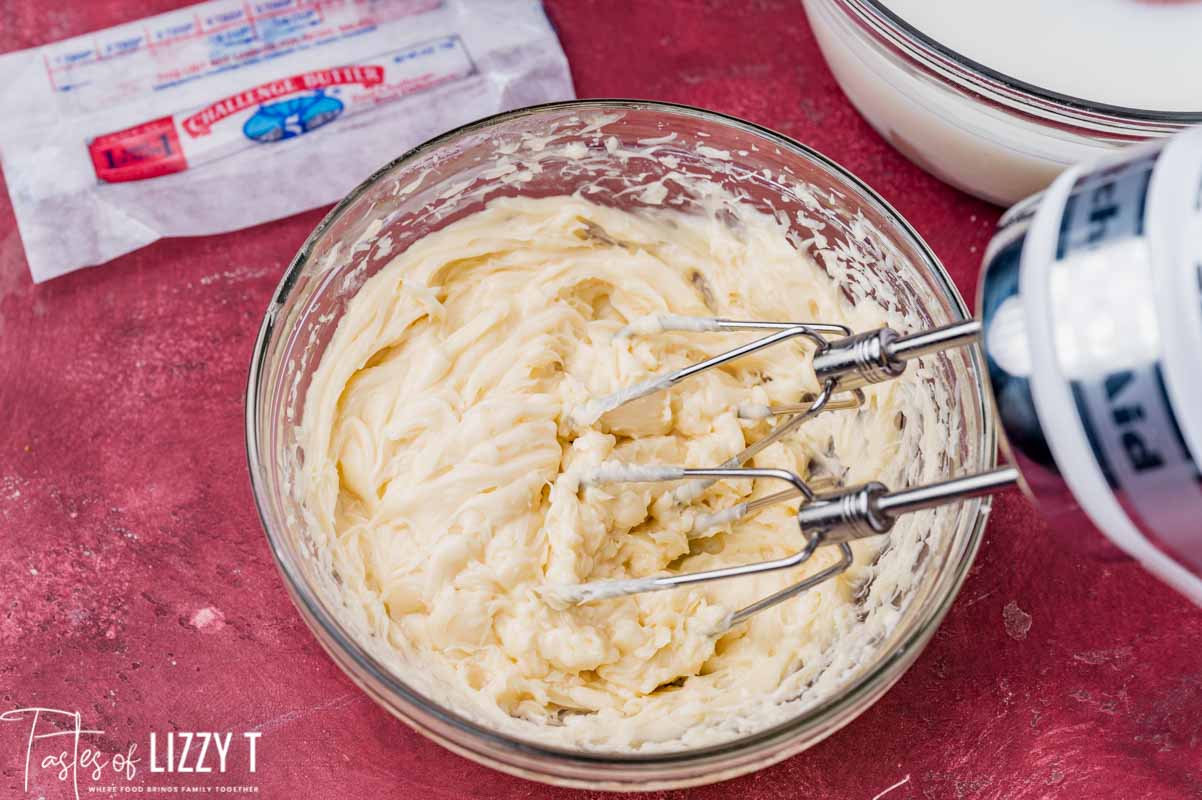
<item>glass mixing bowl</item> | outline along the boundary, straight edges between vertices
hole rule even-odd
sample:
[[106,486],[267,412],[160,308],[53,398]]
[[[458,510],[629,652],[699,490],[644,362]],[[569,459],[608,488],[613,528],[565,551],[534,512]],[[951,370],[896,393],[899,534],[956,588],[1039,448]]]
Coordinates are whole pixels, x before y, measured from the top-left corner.
[[[631,188],[655,181],[670,171],[688,172],[738,192],[739,200],[786,220],[796,234],[795,246],[843,254],[842,281],[887,284],[913,327],[939,324],[966,317],[966,307],[944,269],[910,226],[866,185],[827,158],[781,135],[740,120],[689,107],[645,102],[600,100],[551,104],[498,115],[444,134],[389,163],[350,194],[317,226],[285,273],[265,315],[251,364],[246,409],[248,458],[255,499],[272,550],[294,602],[332,659],[374,700],[415,729],[459,754],[506,772],[550,783],[608,789],[651,789],[713,782],[764,767],[813,745],[859,715],[902,675],[929,640],[965,577],[979,543],[989,504],[978,499],[946,508],[926,520],[947,534],[911,567],[924,573],[912,594],[897,598],[899,621],[866,665],[841,679],[841,691],[819,699],[789,721],[724,744],[698,749],[638,754],[562,750],[494,731],[435,701],[392,668],[383,642],[363,631],[339,598],[337,584],[321,568],[292,475],[305,456],[295,439],[309,380],[349,300],[365,280],[417,239],[483,207],[489,198],[508,195],[553,196],[585,190],[590,201],[631,209],[655,199],[688,209],[691,190],[670,182],[667,198],[652,198]],[[983,369],[974,348],[941,355],[933,373],[953,422],[939,452],[925,454],[929,471],[948,476],[986,469],[996,463],[995,430],[983,389]],[[538,170],[512,169],[512,156],[520,151],[537,153],[553,138],[575,157],[542,159]],[[659,159],[629,156],[654,141]]]

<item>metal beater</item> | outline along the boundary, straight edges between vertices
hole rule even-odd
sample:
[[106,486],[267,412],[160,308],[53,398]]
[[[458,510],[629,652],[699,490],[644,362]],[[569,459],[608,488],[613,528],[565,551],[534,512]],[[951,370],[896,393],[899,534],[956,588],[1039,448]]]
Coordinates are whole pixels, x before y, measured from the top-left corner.
[[629,402],[669,388],[693,376],[780,343],[802,337],[814,345],[812,364],[821,390],[801,404],[773,408],[740,406],[740,417],[783,416],[767,435],[717,467],[696,469],[671,466],[606,464],[584,478],[585,485],[631,482],[690,481],[675,492],[676,501],[687,505],[717,480],[766,478],[789,484],[781,491],[714,514],[700,515],[694,524],[694,532],[736,521],[768,505],[800,497],[803,501],[795,518],[807,543],[800,552],[779,559],[684,574],[638,579],[610,580],[555,588],[555,595],[563,604],[580,604],[602,599],[796,567],[808,561],[821,546],[838,545],[841,558],[836,564],[729,615],[723,630],[847,570],[853,561],[849,541],[890,532],[898,515],[988,494],[1017,484],[1019,472],[1009,467],[894,492],[879,482],[821,492],[790,470],[742,467],[753,456],[821,413],[856,408],[863,402],[862,387],[899,377],[913,359],[977,342],[983,328],[978,320],[966,320],[904,337],[888,327],[861,333],[831,324],[743,321],[663,315],[638,320],[617,334],[621,337],[674,330],[726,332],[756,330],[774,332],[698,363],[591,401],[573,413],[573,420],[584,425]]
[[[692,480],[675,491],[678,502],[692,502],[713,481],[724,478],[768,478],[789,484],[784,491],[698,518],[696,528],[732,522],[770,503],[802,497],[796,518],[806,542],[801,551],[787,558],[689,574],[555,587],[564,602],[579,602],[793,567],[808,561],[820,546],[838,545],[841,561],[797,584],[733,613],[728,626],[785,600],[845,570],[851,564],[850,540],[888,532],[898,515],[996,491],[1022,481],[1043,510],[1061,520],[1089,522],[1150,570],[1202,606],[1202,402],[1202,142],[1202,125],[1158,141],[1112,153],[1065,171],[1048,189],[1007,211],[984,254],[977,307],[980,317],[904,337],[887,328],[855,334],[839,326],[658,317],[633,322],[626,336],[668,330],[719,331],[761,330],[773,333],[713,358],[591,402],[577,412],[583,424],[631,400],[671,386],[695,374],[793,338],[810,341],[820,391],[802,405],[776,409],[740,408],[741,416],[783,416],[770,435],[714,469],[606,465],[587,478],[594,482]],[[741,468],[757,452],[820,413],[858,406],[861,387],[898,377],[911,359],[976,342],[981,345],[990,391],[1012,466],[893,493],[878,482],[852,488],[824,487],[786,471]]]

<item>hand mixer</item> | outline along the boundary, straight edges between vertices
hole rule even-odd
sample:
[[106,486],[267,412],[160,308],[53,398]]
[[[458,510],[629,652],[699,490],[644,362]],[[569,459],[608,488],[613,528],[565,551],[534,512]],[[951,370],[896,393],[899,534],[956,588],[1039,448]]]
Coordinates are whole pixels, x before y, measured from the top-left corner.
[[[717,467],[699,469],[657,465],[604,465],[583,479],[590,484],[686,480],[674,497],[686,505],[720,479],[770,479],[789,485],[782,491],[696,518],[694,530],[734,522],[772,503],[801,498],[796,520],[807,544],[789,557],[698,572],[558,587],[561,600],[576,603],[798,567],[823,546],[839,547],[837,563],[729,615],[725,629],[839,574],[852,564],[851,540],[888,533],[901,514],[980,496],[1023,482],[1051,518],[1085,514],[1118,545],[1191,598],[1202,604],[1202,263],[1202,128],[1167,141],[1132,149],[1066,172],[1047,190],[1005,213],[985,256],[978,307],[980,317],[904,336],[888,327],[856,334],[839,325],[658,316],[632,322],[620,337],[674,330],[771,333],[701,362],[591,401],[572,414],[576,422],[589,423],[618,407],[765,348],[800,338],[813,344],[812,366],[821,390],[801,404],[782,407],[740,406],[740,417],[782,417],[767,435]],[[973,344],[983,344],[995,408],[1005,431],[1012,466],[895,491],[878,482],[823,491],[789,470],[743,467],[752,457],[817,415],[860,406],[863,387],[901,376],[913,359]]]

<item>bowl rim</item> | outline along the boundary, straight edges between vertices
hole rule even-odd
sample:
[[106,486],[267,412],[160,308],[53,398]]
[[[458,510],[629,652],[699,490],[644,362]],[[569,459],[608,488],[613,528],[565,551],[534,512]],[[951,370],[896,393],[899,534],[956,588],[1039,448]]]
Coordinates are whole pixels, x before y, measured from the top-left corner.
[[[1042,102],[1042,108],[1057,107],[1064,112],[1086,113],[1090,115],[1113,117],[1115,122],[1177,125],[1184,126],[1202,123],[1202,111],[1169,111],[1137,108],[1099,102],[1059,92],[1016,78],[968,57],[925,33],[885,5],[884,0],[832,0],[837,4],[852,8],[856,14],[871,13],[877,22],[888,26],[891,33],[902,38],[924,56],[949,60],[978,79],[995,84],[1005,89],[1016,107],[1021,100]],[[945,73],[940,73],[944,78],[963,87],[968,82],[951,80]]]
[[[955,316],[970,317],[965,301],[941,262],[908,221],[877,193],[847,169],[817,151],[781,133],[737,117],[684,104],[621,98],[597,98],[544,103],[494,114],[447,131],[416,146],[379,168],[334,206],[308,236],[278,282],[257,335],[248,374],[245,401],[245,446],[254,502],[273,557],[295,605],[333,661],[370,696],[417,731],[462,754],[468,754],[493,767],[528,778],[549,779],[560,784],[595,787],[604,784],[609,774],[581,780],[579,768],[611,767],[637,771],[684,767],[724,758],[725,772],[691,777],[652,775],[649,782],[630,787],[638,778],[617,781],[630,789],[689,785],[724,779],[777,762],[843,727],[867,707],[855,709],[861,699],[875,700],[898,679],[923,649],[955,599],[979,549],[990,506],[987,498],[966,501],[973,520],[957,562],[947,565],[944,591],[932,591],[908,635],[839,693],[785,721],[743,737],[700,748],[649,753],[618,753],[560,748],[502,733],[458,714],[408,686],[350,637],[311,589],[270,522],[268,490],[264,483],[257,435],[261,419],[257,410],[265,364],[277,317],[319,240],[359,199],[395,168],[455,139],[503,123],[548,112],[636,110],[699,118],[754,134],[824,169],[892,222],[909,238]],[[988,396],[986,371],[976,348],[967,351],[971,370],[977,377],[976,410],[981,420],[981,469],[989,469],[997,462],[997,431]],[[367,687],[342,658],[344,654],[371,679],[443,726],[452,728],[489,747],[479,749],[461,740],[450,741],[425,723],[397,710],[394,702],[382,702],[376,689]],[[533,769],[528,761],[506,762],[497,751],[550,760],[577,770]],[[784,748],[750,763],[736,760],[774,745]],[[786,745],[819,728],[818,737],[790,750]],[[848,710],[854,711],[841,720],[837,715]]]

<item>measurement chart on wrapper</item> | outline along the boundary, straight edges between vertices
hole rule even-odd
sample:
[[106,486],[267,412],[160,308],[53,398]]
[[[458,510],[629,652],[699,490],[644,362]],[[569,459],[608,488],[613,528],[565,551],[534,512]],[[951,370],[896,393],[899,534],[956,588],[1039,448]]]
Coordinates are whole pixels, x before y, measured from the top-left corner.
[[50,85],[70,104],[84,109],[98,107],[114,98],[148,90],[162,90],[192,80],[289,55],[295,52],[370,32],[381,24],[443,7],[443,0],[410,0],[403,2],[376,0],[262,0],[258,2],[237,2],[233,0],[190,8],[73,39],[47,48],[42,59]]

